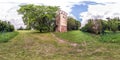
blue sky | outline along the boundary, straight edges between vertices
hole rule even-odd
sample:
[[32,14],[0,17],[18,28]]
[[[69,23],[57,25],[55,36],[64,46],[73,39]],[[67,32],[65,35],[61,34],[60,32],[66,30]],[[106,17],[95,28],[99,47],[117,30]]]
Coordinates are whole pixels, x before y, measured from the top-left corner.
[[17,13],[17,10],[20,8],[19,5],[24,4],[28,4],[43,5],[58,6],[60,6],[61,10],[63,10],[67,12],[69,17],[70,16],[71,16],[76,19],[80,21],[81,21],[82,25],[85,25],[87,23],[88,19],[92,19],[91,18],[93,19],[97,17],[98,18],[105,19],[107,17],[120,17],[120,0],[0,0],[0,19],[2,20],[6,20],[11,22],[15,27],[15,28],[19,28],[21,26],[25,26],[22,20],[22,16]]
[[80,13],[88,11],[88,5],[84,5],[83,4],[79,5],[74,5],[74,7],[72,7],[71,15],[72,14],[73,14],[77,20],[82,20],[79,16]]
[[79,3],[81,4],[77,4],[72,7],[71,15],[72,13],[74,15],[76,19],[82,21],[82,17],[81,19],[79,14],[83,12],[87,12],[88,10],[88,6],[91,5],[97,5],[98,4],[105,5],[101,3],[98,3],[90,1],[84,1],[82,2]]

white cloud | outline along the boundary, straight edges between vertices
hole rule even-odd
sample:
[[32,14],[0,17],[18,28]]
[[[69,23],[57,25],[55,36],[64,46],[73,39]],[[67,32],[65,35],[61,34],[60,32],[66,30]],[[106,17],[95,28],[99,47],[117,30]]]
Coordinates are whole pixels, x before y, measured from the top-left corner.
[[109,17],[120,16],[120,0],[0,0],[0,19],[5,20],[11,21],[15,26],[17,28],[22,25],[23,27],[23,24],[21,16],[19,16],[16,10],[20,7],[17,5],[24,4],[33,4],[42,5],[40,4],[47,5],[56,6],[60,6],[61,9],[67,12],[70,16],[75,17],[71,14],[70,13],[72,9],[70,8],[74,6],[73,5],[77,4],[81,4],[78,2],[85,1],[92,1],[98,3],[103,3],[103,5],[98,4],[94,5],[89,5],[88,7],[88,11],[86,12],[84,12],[80,14],[82,19],[83,19],[82,22],[83,26],[87,21],[88,19],[97,17],[105,19],[107,17]]
[[70,14],[71,10],[71,7],[75,4],[77,4],[81,1],[86,1],[84,0],[0,0],[0,19],[9,21],[13,22],[11,23],[14,24],[16,28],[17,28],[22,25],[23,27],[23,21],[21,20],[21,16],[18,15],[17,11],[16,10],[20,7],[17,5],[24,4],[31,4],[42,5],[40,4],[44,5],[59,6],[60,6],[61,9],[65,11],[70,15],[72,14]]
[[87,23],[88,19],[92,18],[96,18],[97,16],[97,18],[106,19],[108,17],[112,17],[110,18],[116,17],[120,17],[120,1],[118,0],[91,0],[96,2],[99,3],[103,3],[103,5],[99,4],[95,5],[89,5],[88,7],[88,11],[86,12],[81,13],[80,15],[81,15],[83,20],[82,21],[82,26],[83,26]]

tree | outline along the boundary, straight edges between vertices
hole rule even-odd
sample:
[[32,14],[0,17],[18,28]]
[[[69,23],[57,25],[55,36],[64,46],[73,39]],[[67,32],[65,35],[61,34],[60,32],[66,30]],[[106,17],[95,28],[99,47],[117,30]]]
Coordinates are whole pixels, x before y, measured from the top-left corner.
[[88,32],[98,34],[105,33],[105,30],[108,30],[114,32],[114,33],[120,29],[120,19],[117,17],[116,17],[112,19],[110,18],[106,18],[109,20],[107,21],[100,19],[93,20],[93,19],[88,20],[88,22],[84,27],[83,26],[81,30],[84,32]]
[[0,20],[0,32],[10,32],[14,31],[14,26],[9,23],[11,22],[3,21]]
[[94,19],[90,19],[89,21],[88,19],[88,22],[85,26],[81,28],[81,31],[86,32],[88,32],[98,34],[104,33],[104,32],[107,28],[107,22],[103,20],[99,19],[93,20]]
[[109,19],[108,22],[108,26],[110,31],[116,32],[118,30],[119,24],[119,18],[112,18],[114,19]]
[[108,30],[108,21],[102,20],[101,21],[102,29],[101,33],[105,33],[105,30]]
[[78,22],[77,19],[75,23],[76,25],[75,24],[76,30],[80,29],[81,24],[79,20]]
[[69,16],[67,22],[67,29],[70,30],[78,30],[81,25],[80,22],[73,18]]
[[120,18],[118,21],[118,29],[120,32]]
[[59,10],[59,7],[55,6],[41,6],[29,4],[30,5],[23,5],[19,7],[22,7],[18,10],[19,14],[22,14],[24,16],[22,17],[25,24],[26,24],[28,28],[33,28],[39,30],[40,32],[44,32],[44,31],[48,32],[49,31],[53,31],[53,29],[55,25],[54,20],[55,22],[55,19],[56,11]]
[[25,29],[21,26],[16,30],[23,30]]

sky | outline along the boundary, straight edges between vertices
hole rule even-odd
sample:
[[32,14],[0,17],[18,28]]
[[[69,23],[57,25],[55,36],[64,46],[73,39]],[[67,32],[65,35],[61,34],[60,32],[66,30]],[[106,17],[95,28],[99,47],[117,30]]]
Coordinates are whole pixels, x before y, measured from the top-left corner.
[[120,17],[120,0],[0,0],[0,20],[9,21],[14,25],[16,29],[20,27],[20,26],[24,26],[24,24],[22,20],[22,15],[19,15],[17,12],[18,9],[20,8],[19,5],[28,4],[43,5],[58,6],[60,6],[61,10],[63,10],[68,13],[68,16],[71,16],[76,19],[80,21],[83,27],[86,23],[87,23],[88,19],[94,19],[98,18],[106,20],[105,19],[108,17],[112,17],[110,18],[116,17]]

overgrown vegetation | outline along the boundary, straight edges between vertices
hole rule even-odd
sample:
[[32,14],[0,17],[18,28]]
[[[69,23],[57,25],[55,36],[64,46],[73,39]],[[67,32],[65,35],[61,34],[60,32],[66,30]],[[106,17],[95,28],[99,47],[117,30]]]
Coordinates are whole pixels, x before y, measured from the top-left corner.
[[14,26],[9,23],[11,22],[3,21],[0,20],[0,32],[10,32],[14,31]]
[[110,17],[107,21],[100,19],[93,20],[93,19],[88,20],[88,22],[85,26],[81,28],[81,31],[86,32],[88,32],[98,34],[104,34],[105,33],[105,29],[106,30],[114,32],[118,31],[120,28],[119,29],[120,23],[120,19],[118,18],[116,18],[110,19]]
[[98,39],[102,42],[113,43],[115,43],[120,44],[120,39],[119,35],[120,37],[120,32],[116,32],[116,33],[108,31],[109,32],[105,32],[107,33],[103,35],[100,35],[100,39]]
[[0,43],[3,42],[7,42],[18,34],[18,32],[1,32],[0,35]]

